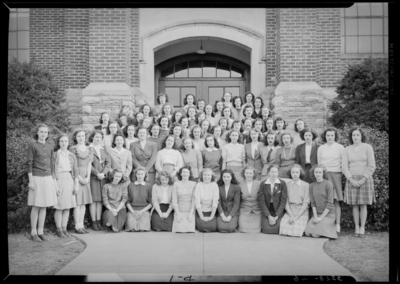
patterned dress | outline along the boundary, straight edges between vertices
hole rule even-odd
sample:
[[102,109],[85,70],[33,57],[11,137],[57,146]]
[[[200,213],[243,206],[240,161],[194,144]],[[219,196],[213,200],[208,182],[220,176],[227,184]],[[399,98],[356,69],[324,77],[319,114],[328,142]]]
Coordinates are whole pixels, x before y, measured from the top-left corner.
[[[72,150],[75,155],[77,159],[79,176],[85,179],[92,173],[88,169],[88,165],[91,165],[93,158],[93,149],[86,146],[86,151],[81,151],[77,146],[73,146]],[[79,205],[84,205],[89,204],[93,202],[90,187],[90,181],[89,183],[83,184],[79,183],[79,189],[76,195],[76,203],[79,207]]]
[[[183,181],[179,181],[174,184],[175,186],[172,192],[172,203],[175,210],[174,220],[173,223],[172,232],[195,232],[195,222],[194,199],[194,189],[197,182],[189,181],[185,183],[181,182]],[[177,210],[179,211],[181,216],[182,216],[182,220],[177,221],[177,213],[176,215]],[[192,218],[190,223],[188,217],[192,209]]]

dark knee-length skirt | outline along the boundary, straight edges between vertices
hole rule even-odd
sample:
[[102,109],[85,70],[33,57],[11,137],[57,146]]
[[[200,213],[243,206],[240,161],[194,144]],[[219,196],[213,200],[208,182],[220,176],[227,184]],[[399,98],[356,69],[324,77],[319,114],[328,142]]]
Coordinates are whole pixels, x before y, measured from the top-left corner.
[[[217,217],[216,219],[215,215],[213,219],[206,222],[200,219],[200,217],[196,210],[196,227],[198,231],[203,232],[216,232],[217,230]],[[204,217],[208,217],[211,216],[211,212],[202,212]]]
[[[157,231],[167,231],[172,232],[172,228],[174,216],[173,211],[169,214],[168,218],[164,219],[160,217],[160,216],[156,210],[154,210],[151,217],[151,224],[152,230]],[[168,204],[160,204],[160,209],[162,213],[167,212],[170,205]]]
[[220,216],[218,216],[217,221],[217,228],[218,232],[225,233],[233,233],[236,229],[238,225],[238,216],[233,216],[229,222],[224,222]]
[[109,210],[105,210],[103,213],[103,224],[105,227],[107,223],[111,224],[111,226],[115,228],[119,231],[121,231],[126,221],[126,208],[122,208],[118,213],[117,216],[114,216]]
[[[263,215],[262,218],[262,230],[261,228],[262,233],[267,234],[279,234],[280,224],[281,220],[283,216],[281,216],[277,219],[275,224],[274,225],[270,225],[269,223],[269,219]],[[269,210],[272,216],[274,217],[276,216],[274,208],[272,202],[269,208]]]

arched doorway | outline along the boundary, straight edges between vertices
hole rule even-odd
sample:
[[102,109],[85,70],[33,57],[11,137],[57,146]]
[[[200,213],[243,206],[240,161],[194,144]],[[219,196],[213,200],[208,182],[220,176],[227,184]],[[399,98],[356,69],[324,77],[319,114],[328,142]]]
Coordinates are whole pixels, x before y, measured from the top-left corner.
[[194,53],[179,56],[169,59],[155,66],[155,95],[162,92],[167,93],[171,104],[177,107],[183,105],[183,99],[188,92],[196,95],[197,99],[204,99],[207,103],[214,104],[215,101],[221,99],[224,92],[230,92],[234,96],[244,96],[244,93],[250,89],[250,66],[243,62],[233,58],[219,54],[211,53],[204,55]]

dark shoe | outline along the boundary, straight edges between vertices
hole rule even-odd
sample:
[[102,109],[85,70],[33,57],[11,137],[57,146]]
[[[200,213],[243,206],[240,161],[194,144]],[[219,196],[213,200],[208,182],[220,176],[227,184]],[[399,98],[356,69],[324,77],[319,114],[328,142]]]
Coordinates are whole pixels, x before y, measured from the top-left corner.
[[97,222],[97,227],[98,225],[99,230],[104,230],[104,227],[101,225],[101,221],[99,220],[95,221]]
[[57,229],[56,233],[59,238],[67,238],[66,234],[65,236],[62,230],[61,229],[59,230]]
[[67,231],[66,227],[62,227],[62,230],[63,234],[67,237],[71,237],[71,236]]
[[75,229],[75,232],[78,234],[85,234],[85,232],[81,229],[83,228],[78,228],[80,229]]
[[100,230],[98,226],[97,221],[93,221],[92,224],[92,229],[95,231],[99,231]]
[[48,239],[44,237],[44,234],[38,235],[38,237],[43,241],[48,241]]
[[31,235],[31,240],[35,242],[41,242],[42,240],[37,236],[39,235],[34,234],[36,235]]

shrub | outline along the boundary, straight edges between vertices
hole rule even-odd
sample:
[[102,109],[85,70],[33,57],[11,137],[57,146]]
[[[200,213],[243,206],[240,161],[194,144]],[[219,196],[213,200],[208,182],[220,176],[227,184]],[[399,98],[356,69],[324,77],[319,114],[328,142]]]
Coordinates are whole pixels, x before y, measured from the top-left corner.
[[330,109],[333,115],[329,118],[329,122],[337,128],[343,128],[345,124],[358,124],[389,132],[388,99],[388,88],[389,84],[388,77],[388,64],[387,60],[367,58],[360,64],[349,65],[347,72],[341,80],[336,90],[338,95],[332,102]]

